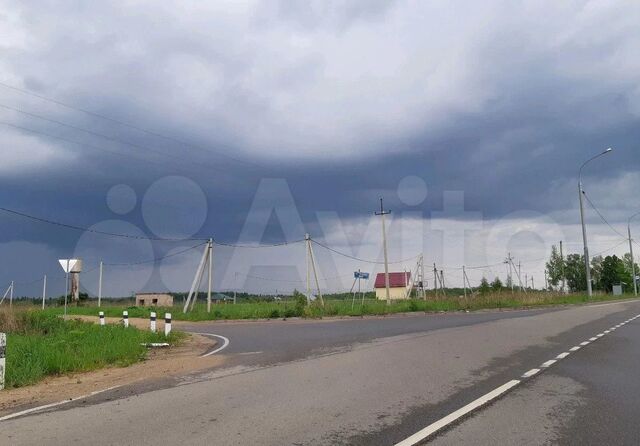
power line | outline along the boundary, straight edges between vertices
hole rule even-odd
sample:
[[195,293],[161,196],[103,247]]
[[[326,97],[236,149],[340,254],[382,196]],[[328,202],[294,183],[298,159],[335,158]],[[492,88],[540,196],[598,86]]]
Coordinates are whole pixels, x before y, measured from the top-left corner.
[[61,136],[54,135],[50,133],[26,127],[0,120],[0,124],[31,133],[66,142],[77,145],[81,147],[87,147],[96,150],[122,156],[129,157],[134,156],[146,162],[160,165],[166,168],[166,164],[154,160],[141,157],[137,154],[130,154],[112,150],[102,147],[82,142],[75,141]]
[[[68,123],[26,111],[0,103],[0,107],[35,118],[61,126],[76,130],[117,143],[126,145],[151,152],[179,161],[186,161],[192,166],[200,168],[224,170],[224,167],[213,164],[208,164],[205,166],[200,162],[194,162],[181,156],[174,155],[146,146],[127,141]],[[54,138],[60,138],[60,137],[19,126],[15,127],[32,132],[41,134],[41,135]],[[76,144],[105,151],[106,149],[66,139],[63,140]],[[122,155],[128,156],[130,154],[122,153]],[[7,123],[2,123],[6,125],[12,125]],[[110,152],[113,153],[120,153],[118,152]],[[148,161],[146,158],[144,161]]]
[[617,231],[606,219],[598,209],[589,198],[584,190],[582,192],[585,198],[590,205],[596,212],[603,222],[617,234],[621,237],[626,240],[628,240],[626,236]]
[[257,163],[237,158],[225,153],[212,151],[200,146],[185,142],[177,138],[159,133],[142,127],[137,125],[131,124],[111,117],[72,105],[68,103],[44,96],[25,89],[20,88],[0,81],[0,86],[19,92],[23,94],[29,95],[48,102],[73,110],[123,126],[160,138],[167,140],[186,146],[205,151],[210,154],[214,153],[239,163],[252,165],[260,167],[265,167]]
[[172,257],[177,256],[184,253],[195,249],[201,246],[204,246],[208,242],[204,242],[184,249],[167,255],[147,260],[135,262],[123,263],[103,263],[104,266],[130,266],[143,264],[154,263]]
[[248,244],[236,244],[225,242],[219,242],[214,239],[213,241],[214,245],[229,247],[238,248],[258,249],[263,248],[270,248],[291,245],[306,241],[304,239],[294,240],[294,241],[269,244],[250,245]]
[[97,234],[107,236],[131,239],[136,239],[156,241],[170,241],[174,242],[179,241],[204,241],[209,239],[201,239],[191,238],[187,239],[171,238],[164,238],[144,236],[109,232],[68,224],[48,219],[35,216],[11,209],[0,207],[0,211],[21,217],[47,224],[63,227],[69,229]]
[[[334,249],[315,240],[311,239],[312,242],[326,249],[344,257],[348,258],[365,263],[374,264],[384,264],[384,262],[369,260],[356,257],[342,252]],[[392,264],[404,263],[416,259],[420,256],[418,255],[407,259],[395,261],[390,261],[387,263]]]

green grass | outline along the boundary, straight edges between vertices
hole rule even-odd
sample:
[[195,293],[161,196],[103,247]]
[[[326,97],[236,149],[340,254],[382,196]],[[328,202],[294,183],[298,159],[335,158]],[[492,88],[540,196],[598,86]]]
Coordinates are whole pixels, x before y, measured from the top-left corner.
[[109,324],[105,326],[74,320],[65,321],[51,312],[45,312],[32,310],[12,311],[4,310],[0,315],[0,331],[7,331],[5,388],[19,387],[35,383],[47,376],[94,370],[108,366],[126,366],[145,359],[147,348],[140,343],[153,342],[178,342],[185,335],[174,332],[166,339],[163,334],[156,334],[131,327],[125,329],[123,326]]
[[[151,311],[156,311],[159,318],[163,317],[165,312],[171,312],[174,320],[198,321],[213,320],[265,319],[298,317],[315,318],[341,316],[383,315],[408,312],[434,312],[510,308],[519,308],[605,301],[633,297],[632,295],[616,296],[602,294],[594,295],[592,299],[580,294],[561,294],[541,292],[515,293],[505,292],[482,295],[476,294],[467,298],[456,296],[434,298],[430,297],[426,300],[415,299],[395,301],[389,306],[385,301],[366,298],[363,305],[358,299],[353,306],[351,299],[340,299],[326,300],[324,309],[316,303],[306,307],[291,300],[280,302],[256,302],[232,304],[213,304],[211,313],[207,313],[205,303],[198,303],[192,312],[184,314],[180,305],[169,308],[146,308],[111,305],[99,308],[92,306],[69,307],[68,314],[88,315],[97,316],[99,310],[104,311],[106,316],[121,317],[124,309],[128,309],[129,317],[148,318]],[[53,314],[62,314],[62,308],[52,308],[45,311]]]

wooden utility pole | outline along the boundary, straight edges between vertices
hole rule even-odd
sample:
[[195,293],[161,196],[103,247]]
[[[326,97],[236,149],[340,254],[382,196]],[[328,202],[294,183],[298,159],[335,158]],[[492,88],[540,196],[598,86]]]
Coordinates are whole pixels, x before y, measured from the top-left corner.
[[385,216],[386,215],[390,214],[390,211],[385,211],[383,205],[383,200],[384,199],[380,198],[380,212],[375,212],[375,215],[380,215],[382,223],[382,231],[383,247],[384,259],[385,281],[385,288],[387,304],[391,304],[388,264],[387,240],[386,239]]

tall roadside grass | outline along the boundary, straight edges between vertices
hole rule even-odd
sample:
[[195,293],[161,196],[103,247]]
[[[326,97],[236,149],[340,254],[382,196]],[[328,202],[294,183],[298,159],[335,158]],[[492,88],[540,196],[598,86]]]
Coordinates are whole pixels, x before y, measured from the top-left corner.
[[0,332],[7,332],[5,387],[9,388],[25,386],[41,380],[47,376],[94,370],[108,366],[126,366],[144,359],[148,350],[141,343],[154,342],[177,342],[184,336],[178,333],[172,333],[167,339],[163,335],[139,330],[133,327],[126,328],[116,325],[101,326],[76,320],[64,320],[52,313],[33,310],[17,310],[1,309],[0,314]]
[[[349,316],[382,315],[409,312],[441,312],[489,309],[538,307],[548,305],[577,304],[633,297],[632,295],[616,296],[602,294],[593,296],[590,300],[586,295],[542,292],[514,293],[505,291],[497,293],[474,294],[467,297],[459,296],[436,297],[428,296],[426,300],[414,299],[394,301],[388,306],[385,300],[367,299],[363,302],[359,299],[327,299],[323,308],[317,302],[307,306],[305,302],[290,300],[275,302],[249,302],[234,304],[213,304],[211,312],[207,312],[205,303],[197,303],[194,310],[184,314],[181,307],[157,308],[109,305],[101,308],[86,306],[69,308],[69,314],[90,315],[97,317],[99,310],[104,311],[106,316],[121,317],[124,309],[128,310],[129,317],[148,318],[151,311],[157,312],[159,318],[166,312],[171,312],[174,320],[196,321],[213,320],[265,319],[298,317],[317,318],[332,316]],[[45,311],[53,314],[61,314],[62,308],[53,308]]]

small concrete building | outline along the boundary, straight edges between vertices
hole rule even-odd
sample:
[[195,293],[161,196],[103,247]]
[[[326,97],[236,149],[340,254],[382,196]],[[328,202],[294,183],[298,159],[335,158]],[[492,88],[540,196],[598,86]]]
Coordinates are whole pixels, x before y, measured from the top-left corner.
[[135,297],[136,297],[136,306],[142,307],[147,306],[169,307],[173,306],[173,298],[170,294],[162,293],[137,293]]
[[[407,299],[411,284],[411,272],[389,272],[389,292],[390,298],[395,300],[402,299]],[[376,294],[376,298],[379,299],[386,300],[386,296],[385,273],[378,273],[375,282],[374,287]]]

